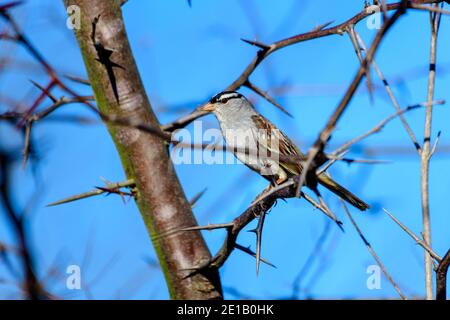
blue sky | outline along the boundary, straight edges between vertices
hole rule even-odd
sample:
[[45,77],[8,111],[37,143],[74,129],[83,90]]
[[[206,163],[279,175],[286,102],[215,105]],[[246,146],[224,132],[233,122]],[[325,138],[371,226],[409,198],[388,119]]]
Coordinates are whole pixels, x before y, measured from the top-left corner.
[[[44,279],[49,268],[55,267],[62,276],[46,281],[49,291],[68,299],[96,298],[167,299],[168,295],[151,243],[133,200],[125,203],[117,196],[102,196],[51,208],[45,207],[48,203],[102,184],[101,178],[120,182],[124,177],[118,156],[103,125],[83,125],[49,120],[36,125],[34,136],[41,159],[35,168],[29,167],[25,172],[18,167],[15,174],[14,196],[18,207],[25,207],[33,197],[28,223],[28,228],[40,277]],[[254,57],[256,50],[239,39],[255,39],[267,43],[307,31],[328,21],[343,22],[361,10],[364,1],[240,1],[194,1],[191,9],[186,1],[130,0],[123,8],[127,31],[139,69],[150,99],[162,124],[176,119],[230,84]],[[266,218],[262,254],[278,268],[263,266],[258,277],[255,273],[255,261],[250,257],[236,250],[221,271],[226,297],[272,298],[286,298],[292,295],[294,280],[306,262],[325,228],[326,236],[310,267],[302,277],[300,298],[365,298],[398,297],[390,284],[383,276],[380,289],[370,290],[366,287],[367,268],[375,262],[351,225],[335,196],[324,192],[326,200],[344,223],[344,234],[302,199],[279,201]],[[364,213],[351,209],[353,216],[390,273],[408,296],[424,295],[423,251],[379,209],[386,208],[417,234],[421,232],[420,171],[419,157],[400,122],[397,118],[383,130],[352,149],[350,156],[388,160],[390,164],[370,165],[337,163],[330,171],[337,180],[371,204],[373,209]],[[262,89],[288,88],[275,98],[295,116],[290,119],[262,99],[255,99],[257,109],[275,123],[305,150],[313,142],[340,100],[358,68],[358,62],[348,36],[336,35],[291,46],[276,53],[263,62],[250,79]],[[393,83],[394,94],[402,106],[425,102],[426,95],[430,32],[428,13],[414,11],[402,17],[380,46],[376,60],[387,79]],[[176,168],[188,199],[206,188],[206,192],[193,210],[200,224],[232,221],[266,185],[266,181],[241,165],[180,165]],[[61,0],[31,0],[13,11],[24,30],[39,49],[59,71],[85,77],[86,73],[72,32],[65,27],[65,12]],[[430,185],[433,249],[442,256],[450,246],[446,201],[449,193],[448,146],[448,121],[450,114],[447,106],[437,106],[433,118],[433,140],[441,129],[440,147],[431,164]],[[329,150],[366,131],[395,111],[374,71],[372,77],[377,89],[372,104],[363,85],[354,98],[332,137]],[[0,73],[0,94],[30,103],[38,93],[28,80],[46,83],[45,74],[36,66],[22,70],[21,65],[33,62],[22,48],[1,41],[1,58],[14,57],[21,63]],[[449,76],[449,17],[443,17],[439,39],[436,99],[448,99]],[[68,290],[65,285],[67,265],[81,266],[83,291]],[[21,146],[20,135],[11,127],[0,125],[0,145],[5,146]],[[424,110],[420,109],[406,115],[420,142],[423,138]],[[224,235],[221,231],[204,232],[213,253],[219,248]],[[57,112],[61,115],[90,115],[82,105],[70,105]],[[9,226],[1,214],[0,219],[1,242],[14,243]],[[363,21],[356,28],[367,45],[376,34]],[[0,297],[11,297],[18,293],[13,285],[0,285]],[[254,235],[244,231],[239,238],[240,245],[255,245]],[[202,119],[203,128],[218,127],[215,118],[209,116]],[[4,266],[0,266],[0,278],[11,278]],[[74,85],[77,90],[89,94],[88,88]],[[7,104],[1,100],[0,111],[7,110]],[[254,98],[254,94],[243,88],[242,93]],[[363,154],[365,148],[376,152],[371,155]]]

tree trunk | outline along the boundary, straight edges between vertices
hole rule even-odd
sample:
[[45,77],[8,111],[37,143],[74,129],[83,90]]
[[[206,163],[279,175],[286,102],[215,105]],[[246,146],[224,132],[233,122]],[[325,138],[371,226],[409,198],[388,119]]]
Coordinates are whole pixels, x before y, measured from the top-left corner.
[[[169,156],[167,144],[159,137],[129,127],[106,124],[120,156],[127,178],[135,180],[137,188],[136,201],[147,229],[150,235],[166,280],[172,299],[222,299],[222,292],[218,270],[211,270],[188,277],[186,270],[212,257],[200,232],[178,232],[169,236],[158,236],[165,232],[193,226],[197,223],[177,177]],[[119,0],[63,0],[66,7],[76,5],[80,10],[80,28],[75,30],[77,39],[99,110],[104,114],[118,116],[154,126],[160,126],[143,87],[127,38]],[[101,46],[112,51],[109,65],[100,57],[91,37],[93,27],[92,22],[99,16],[95,34],[96,42]]]

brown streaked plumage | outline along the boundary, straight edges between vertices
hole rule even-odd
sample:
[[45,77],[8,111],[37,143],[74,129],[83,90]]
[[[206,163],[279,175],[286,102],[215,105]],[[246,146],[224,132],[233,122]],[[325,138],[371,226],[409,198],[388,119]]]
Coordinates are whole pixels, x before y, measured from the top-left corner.
[[[269,165],[274,173],[272,176],[262,174],[263,170],[267,168],[267,161],[259,157],[259,152],[256,158],[242,152],[234,152],[235,156],[247,166],[261,174],[262,176],[278,185],[284,182],[291,177],[301,175],[303,168],[300,161],[288,161],[285,159],[300,159],[306,157],[289,138],[279,129],[255,110],[249,101],[242,95],[233,91],[227,91],[214,96],[209,103],[203,106],[203,110],[213,112],[219,121],[222,132],[228,147],[234,150],[247,150],[248,146],[248,138],[253,139],[257,148],[263,147],[268,151],[267,154],[279,154],[279,161],[269,161]],[[352,205],[361,210],[369,209],[369,205],[329,177],[325,172],[317,176],[306,177],[306,185],[315,192],[319,194],[317,187],[318,183],[334,193]],[[276,145],[271,145],[274,140]],[[263,135],[259,134],[262,130]]]

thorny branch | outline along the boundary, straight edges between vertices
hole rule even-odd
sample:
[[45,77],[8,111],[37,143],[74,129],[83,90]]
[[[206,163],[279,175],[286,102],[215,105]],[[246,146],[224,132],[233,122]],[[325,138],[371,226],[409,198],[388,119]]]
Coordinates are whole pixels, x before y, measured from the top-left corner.
[[[400,111],[400,107],[398,102],[389,83],[385,77],[376,63],[374,59],[372,61],[372,65],[374,69],[383,83],[386,91],[393,105],[397,111]],[[403,114],[398,115],[404,127],[411,139],[414,145],[419,153],[421,148],[415,136],[406,119]],[[362,39],[356,31],[353,31],[359,44],[364,51],[367,51],[365,44]]]
[[310,170],[316,170],[315,160],[318,155],[323,152],[325,146],[341,117],[349,104],[369,66],[374,56],[376,51],[384,36],[401,15],[405,13],[408,1],[402,1],[395,12],[392,17],[386,20],[381,28],[378,32],[357,73],[344,96],[315,141],[313,145],[308,152],[308,157],[303,166],[303,169],[297,187],[297,196],[299,196],[302,187]]
[[[96,187],[94,190],[75,195],[49,204],[46,206],[54,206],[71,202],[91,197],[96,196],[103,194],[117,194],[123,198],[125,196],[134,197],[136,192],[132,189],[136,186],[134,180],[130,179],[123,182],[113,183],[109,182],[108,181],[104,187]],[[127,188],[131,190],[128,192],[122,190],[123,188]]]
[[[340,103],[308,153],[308,157],[304,165],[304,169],[296,188],[296,196],[302,195],[300,189],[306,177],[308,170],[317,169],[313,164],[318,154],[322,152],[338,121],[344,112],[360,83],[364,75],[368,74],[370,64],[374,63],[373,59],[377,48],[384,36],[395,22],[405,11],[410,5],[409,1],[403,1],[395,6],[396,11],[391,18],[386,19],[381,29],[377,34],[370,48],[366,53],[364,59],[361,58],[361,65],[354,79]],[[255,59],[237,80],[227,88],[229,90],[238,88],[242,85],[246,85],[253,89],[249,82],[249,76],[259,63],[269,54],[278,49],[278,44],[285,45],[289,45],[290,41],[284,41],[268,46],[258,42],[251,43],[261,49]],[[221,249],[211,261],[204,265],[197,267],[200,269],[206,266],[220,267],[231,252],[241,226],[250,222],[246,219],[237,221],[242,223],[232,222],[239,227],[230,229],[224,244]],[[394,117],[399,115],[403,118],[403,113],[395,99],[389,86],[385,85],[397,110],[396,114],[382,122],[376,127],[361,137],[349,142],[348,146],[344,146],[345,148],[374,133],[379,131],[384,125]],[[254,215],[260,218],[257,229],[254,230],[257,234],[257,271],[258,269],[258,252],[260,252],[260,233],[267,209],[264,205],[259,212]],[[250,208],[256,208],[252,205],[259,205],[261,201],[271,199],[275,193],[270,193],[257,197]],[[401,292],[395,282],[391,281],[396,289],[403,298],[405,297]],[[291,180],[285,188],[291,189],[295,184]],[[431,108],[434,102],[429,98],[426,106]],[[355,44],[360,41],[353,32]],[[380,70],[376,68],[378,73],[382,79],[384,79]],[[248,217],[246,210],[240,217]],[[176,127],[187,124],[187,121],[181,125],[179,120]],[[353,24],[348,24],[346,29],[353,28]],[[391,10],[395,7],[391,5],[385,8]],[[393,280],[386,271],[385,273],[390,280]],[[268,100],[273,103],[271,98],[264,97]],[[191,115],[189,121],[194,119],[195,117]],[[409,128],[405,120],[404,122],[406,128]],[[322,28],[314,32],[322,32]],[[414,135],[412,135],[413,142],[415,140]],[[369,79],[368,87],[371,87]]]
[[[299,43],[333,35],[340,35],[344,34],[348,27],[356,24],[374,13],[374,9],[369,7],[364,9],[360,12],[341,24],[332,27],[328,27],[329,23],[323,25],[308,32],[300,34],[284,39],[275,42],[269,45],[255,41],[245,40],[248,43],[260,48],[256,55],[252,60],[236,79],[231,84],[227,86],[225,90],[236,90],[247,83],[253,73],[262,62],[273,53],[283,48]],[[162,129],[166,131],[172,131],[186,126],[193,121],[207,114],[203,111],[200,111],[201,105],[191,113],[163,126]],[[386,5],[386,11],[396,10],[400,8],[413,8],[411,1],[402,1],[395,3]],[[418,0],[414,2],[417,4],[440,3],[440,0]],[[429,10],[424,6],[416,9],[423,10]]]
[[[232,252],[236,247],[236,240],[241,230],[257,217],[267,213],[271,209],[278,199],[282,199],[289,198],[294,196],[294,190],[293,186],[288,186],[288,187],[281,189],[267,197],[264,198],[252,205],[230,223],[226,225],[227,234],[226,239],[220,249],[212,259],[194,267],[186,271],[191,271],[188,276],[206,268],[218,269],[223,265]],[[212,228],[208,226],[203,229]]]
[[[306,159],[291,159],[305,162],[305,170],[297,183],[291,180],[284,185],[274,188],[270,191],[261,193],[241,215],[228,224],[186,228],[175,231],[177,232],[223,228],[227,229],[227,237],[221,248],[211,260],[194,267],[195,272],[207,268],[221,268],[235,247],[254,256],[257,261],[257,272],[259,268],[259,261],[267,262],[261,258],[261,246],[262,228],[265,216],[278,200],[301,195],[312,204],[328,215],[327,209],[310,198],[300,190],[308,170],[319,170],[315,162],[318,155],[322,152],[338,121],[344,112],[364,76],[366,76],[369,92],[372,88],[369,73],[371,64],[384,83],[389,96],[398,112],[386,119],[370,131],[350,141],[331,154],[334,158],[329,162],[328,166],[338,160],[350,146],[381,130],[388,121],[399,116],[422,157],[422,164],[428,163],[436,144],[430,150],[431,112],[433,105],[442,103],[442,101],[433,101],[436,54],[436,40],[440,14],[449,14],[437,6],[429,7],[422,4],[439,3],[443,1],[403,1],[384,6],[385,11],[397,10],[392,17],[387,19],[378,33],[368,52],[353,26],[373,13],[367,8],[348,20],[334,27],[329,27],[325,24],[309,32],[275,42],[269,45],[255,41],[243,40],[259,48],[255,57],[237,79],[228,86],[227,90],[236,90],[242,86],[246,86],[284,112],[290,114],[269,95],[251,82],[250,77],[261,62],[274,52],[288,46],[309,40],[336,34],[340,35],[349,32],[361,63],[359,70],[340,103],[310,150]],[[388,30],[407,8],[430,11],[432,16],[432,34],[430,68],[424,145],[422,150],[402,114],[417,107],[415,106],[401,110],[388,84],[374,60],[375,51]],[[177,144],[172,138],[170,133],[187,125],[206,113],[196,109],[190,114],[161,127],[150,126],[134,120],[103,114],[90,102],[94,97],[81,96],[64,84],[54,69],[24,35],[7,11],[18,3],[0,6],[0,14],[12,27],[14,34],[2,33],[1,38],[21,43],[41,65],[50,77],[48,84],[44,86],[34,83],[42,92],[25,112],[10,112],[0,115],[0,120],[4,119],[16,121],[18,126],[24,128],[24,142],[23,160],[25,164],[31,149],[31,135],[33,124],[51,114],[61,106],[71,103],[82,102],[98,114],[100,118],[106,122],[137,129],[160,137],[169,142]],[[255,230],[257,237],[256,253],[236,243],[239,232],[256,217],[259,217],[258,226]],[[87,193],[59,201],[51,205],[68,202],[103,193],[116,193],[124,195],[120,187],[133,187],[134,181],[123,184],[110,184]],[[431,256],[440,261],[429,245],[430,241],[427,231],[426,214],[424,209],[424,240],[414,239],[427,250],[426,256]],[[121,66],[109,61],[110,51],[103,47],[99,48],[99,43],[95,41],[95,30],[91,39],[98,50],[106,50],[106,59],[98,54],[102,64],[111,63],[110,68]],[[441,262],[437,279],[441,285],[444,273],[448,268],[448,253]],[[71,96],[56,98],[51,92],[56,86]],[[39,112],[35,112],[47,96],[53,104]],[[114,88],[115,79],[110,79],[115,98],[119,101],[118,90]],[[40,290],[30,287],[28,291],[32,297]],[[366,54],[364,59],[360,50],[356,49],[356,43],[359,43]],[[429,275],[427,271],[427,297],[429,297]],[[436,294],[442,299],[442,288]],[[428,166],[424,177],[428,178]]]

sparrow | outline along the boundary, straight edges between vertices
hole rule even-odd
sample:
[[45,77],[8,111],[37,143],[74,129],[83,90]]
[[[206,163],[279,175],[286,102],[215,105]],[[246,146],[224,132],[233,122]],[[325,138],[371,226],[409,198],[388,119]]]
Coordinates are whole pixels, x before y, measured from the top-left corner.
[[[232,151],[236,158],[250,168],[271,182],[271,185],[279,185],[296,176],[301,175],[303,168],[300,158],[305,160],[305,156],[293,142],[280,130],[268,120],[256,111],[252,104],[241,94],[235,91],[224,91],[214,96],[204,105],[199,109],[208,112],[212,112],[218,120],[227,149]],[[307,178],[304,184],[319,196],[318,184],[323,186],[353,206],[363,211],[369,208],[369,205],[332,179],[326,172]]]

